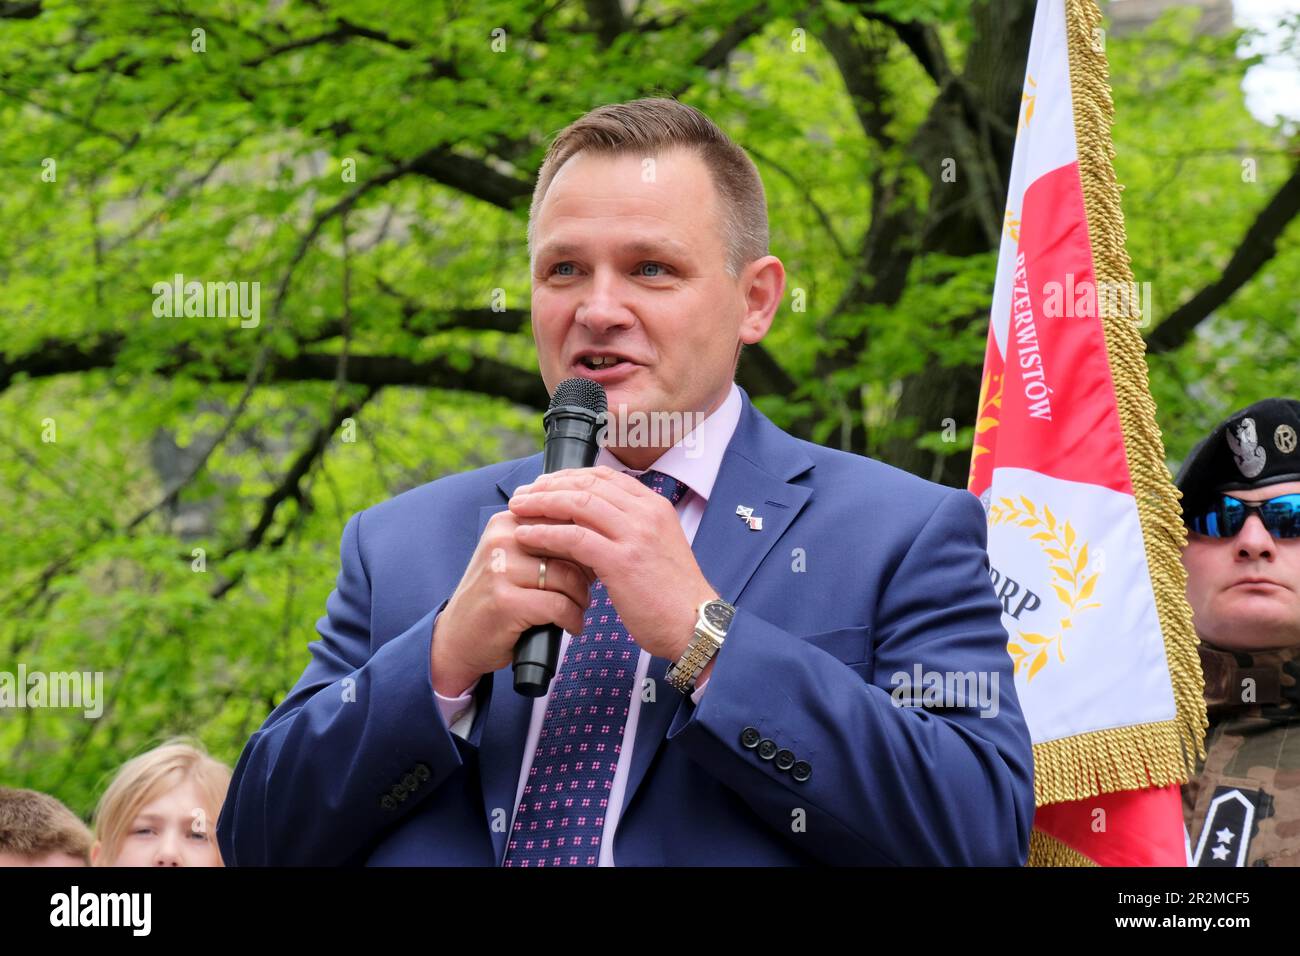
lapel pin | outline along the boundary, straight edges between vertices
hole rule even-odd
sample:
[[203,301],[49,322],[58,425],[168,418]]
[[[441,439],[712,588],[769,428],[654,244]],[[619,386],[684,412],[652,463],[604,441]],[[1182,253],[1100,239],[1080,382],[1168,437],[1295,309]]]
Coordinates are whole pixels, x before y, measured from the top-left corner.
[[757,531],[762,531],[762,517],[753,515],[753,508],[745,505],[737,505],[736,514],[746,523],[750,530]]

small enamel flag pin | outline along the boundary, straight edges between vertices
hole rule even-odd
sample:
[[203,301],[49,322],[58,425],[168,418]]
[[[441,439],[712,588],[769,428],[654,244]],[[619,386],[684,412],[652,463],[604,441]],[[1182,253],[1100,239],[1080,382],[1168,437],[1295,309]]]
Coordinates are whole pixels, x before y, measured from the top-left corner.
[[742,505],[737,505],[736,514],[742,518],[752,531],[762,531],[762,516],[753,516],[753,508]]

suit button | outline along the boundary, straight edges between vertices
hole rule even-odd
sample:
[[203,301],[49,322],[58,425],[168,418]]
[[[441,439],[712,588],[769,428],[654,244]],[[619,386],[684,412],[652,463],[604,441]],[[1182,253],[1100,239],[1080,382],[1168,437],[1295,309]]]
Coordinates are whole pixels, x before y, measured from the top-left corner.
[[753,749],[757,747],[761,739],[761,734],[757,728],[751,726],[744,729],[741,735],[741,743],[747,749]]
[[769,738],[765,738],[760,741],[757,750],[758,755],[761,759],[769,761],[772,760],[778,750],[776,743]]
[[811,764],[806,761],[798,761],[793,767],[791,771],[792,777],[799,782],[805,782],[810,778],[812,769]]
[[794,753],[788,749],[780,749],[775,756],[775,765],[779,771],[788,771],[793,767],[796,761]]
[[392,796],[386,794],[380,799],[380,807],[386,811],[392,811],[396,806],[396,802]]
[[431,772],[427,765],[423,763],[419,763],[413,768],[413,772],[419,781],[423,782],[429,780],[431,776]]
[[391,793],[394,799],[400,802],[404,802],[408,798],[408,794],[405,788],[400,784],[393,786]]
[[420,782],[414,773],[407,773],[401,782],[405,789],[409,792],[413,791],[420,786]]

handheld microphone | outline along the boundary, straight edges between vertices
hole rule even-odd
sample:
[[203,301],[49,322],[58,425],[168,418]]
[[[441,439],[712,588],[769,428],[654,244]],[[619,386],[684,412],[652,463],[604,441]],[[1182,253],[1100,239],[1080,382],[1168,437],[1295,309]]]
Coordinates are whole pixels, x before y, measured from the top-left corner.
[[[607,413],[607,397],[603,386],[592,380],[574,377],[561,382],[555,390],[543,419],[546,434],[542,473],[593,466],[598,453],[598,433]],[[523,696],[535,698],[546,694],[557,667],[563,628],[553,623],[531,627],[523,633],[514,650],[513,667],[515,691]]]

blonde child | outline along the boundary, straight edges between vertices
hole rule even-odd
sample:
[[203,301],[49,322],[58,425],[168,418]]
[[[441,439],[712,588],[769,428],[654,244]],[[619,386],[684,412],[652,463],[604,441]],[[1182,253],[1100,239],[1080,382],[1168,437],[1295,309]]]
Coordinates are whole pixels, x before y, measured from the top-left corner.
[[231,777],[230,768],[206,754],[197,741],[177,738],[124,763],[100,799],[94,818],[95,842],[90,852],[93,866],[223,866],[214,829]]

